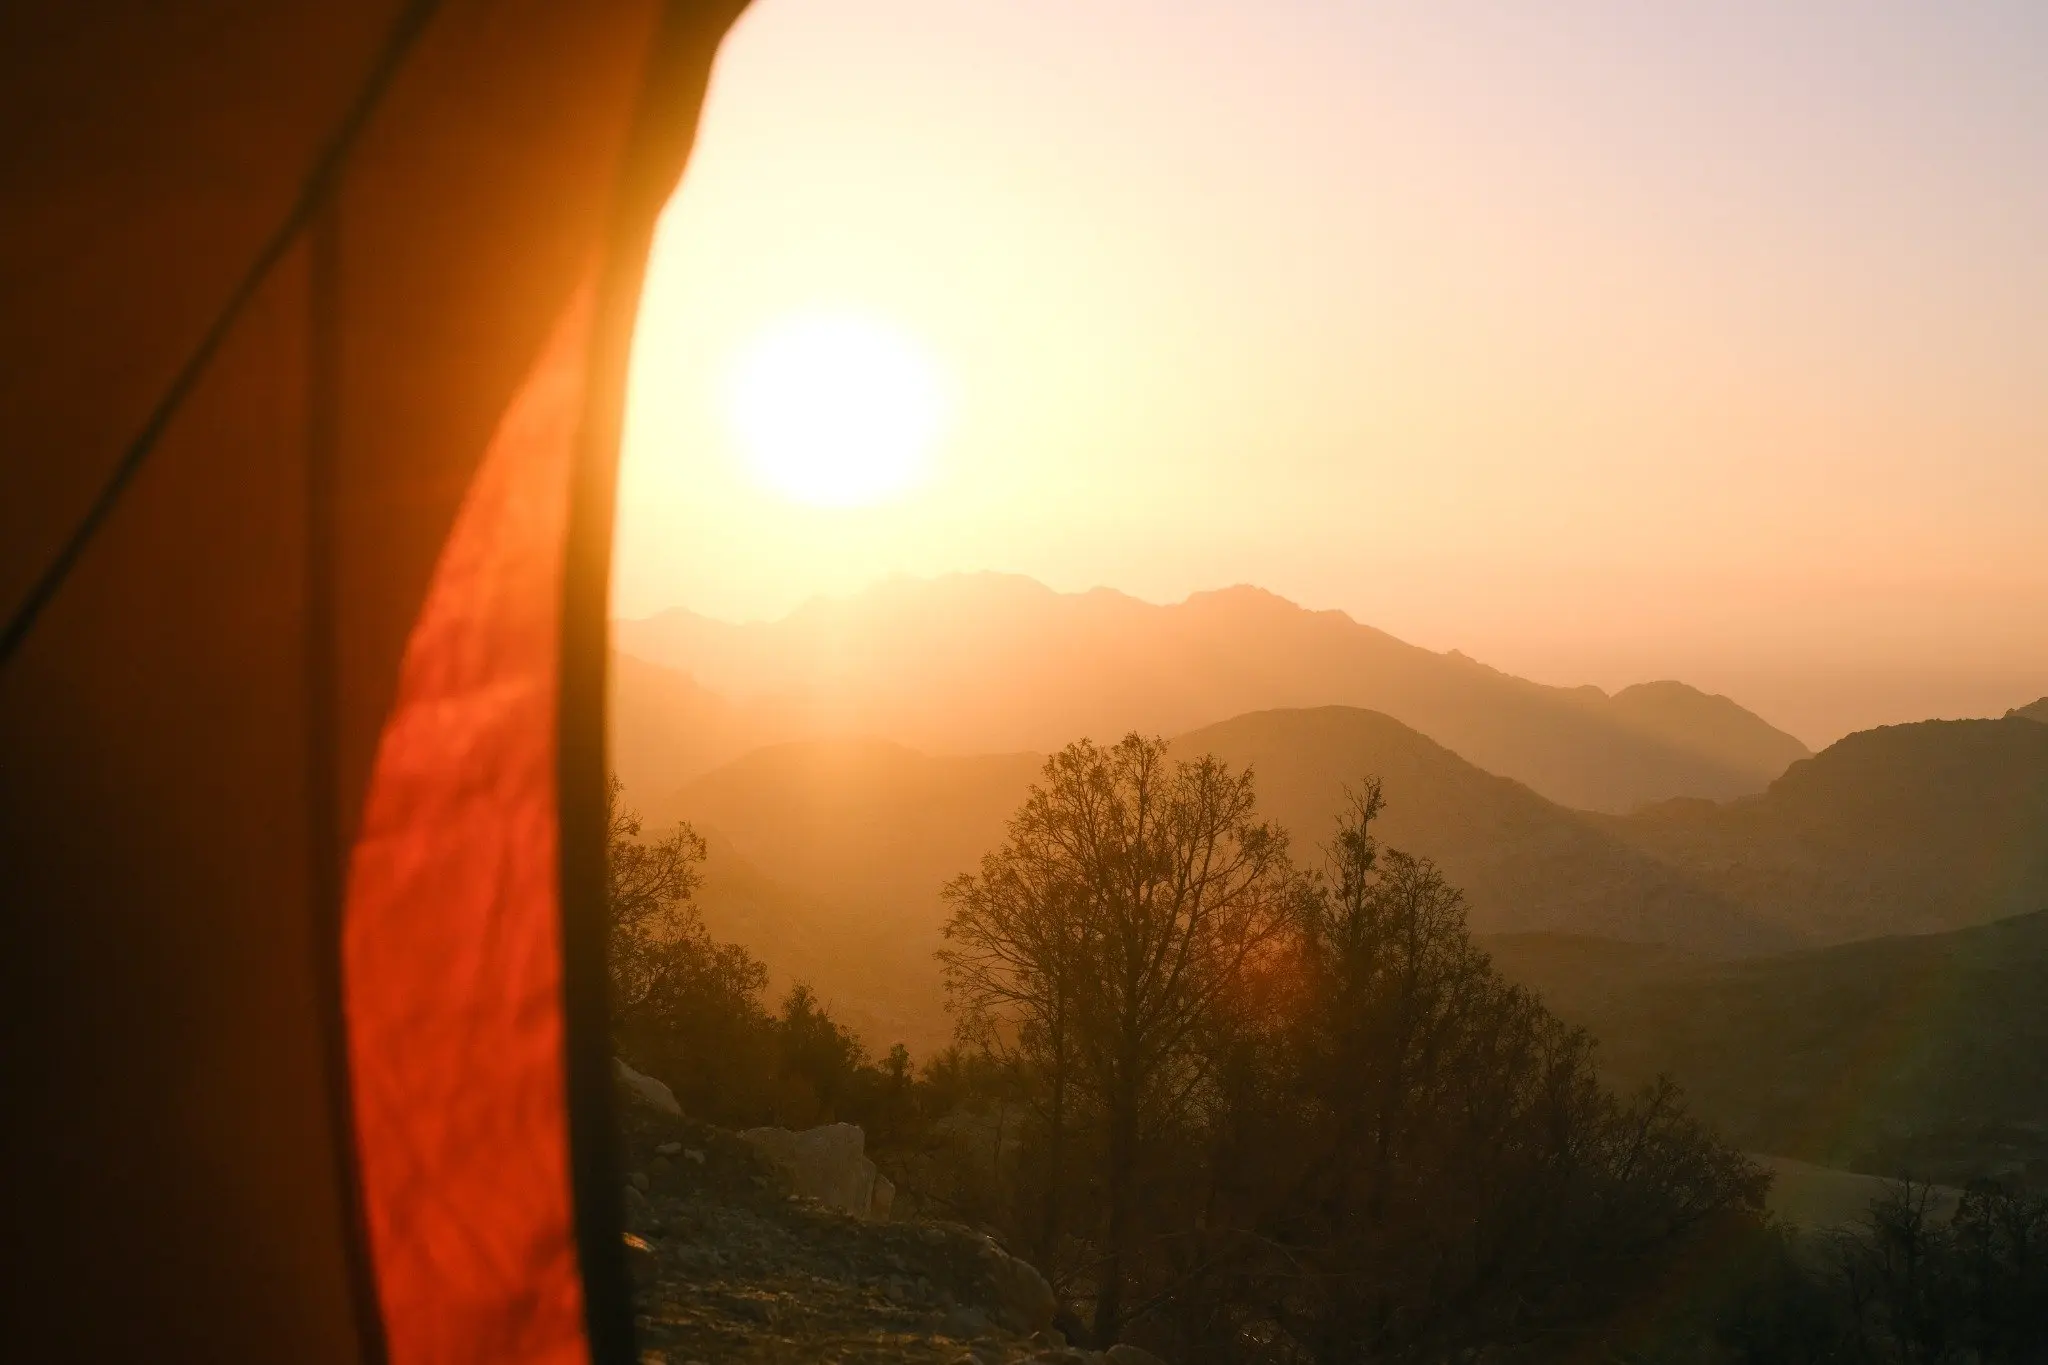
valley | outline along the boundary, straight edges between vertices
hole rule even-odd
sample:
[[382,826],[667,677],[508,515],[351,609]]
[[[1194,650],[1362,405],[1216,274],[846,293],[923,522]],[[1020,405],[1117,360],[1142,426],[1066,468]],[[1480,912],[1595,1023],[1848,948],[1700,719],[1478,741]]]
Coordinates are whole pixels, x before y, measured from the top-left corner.
[[[1592,702],[1567,690],[1543,689],[1258,595],[1158,609],[1098,594],[1073,602],[1013,580],[957,580],[919,589],[1005,603],[1000,638],[1032,641],[989,653],[980,635],[941,640],[917,627],[899,584],[778,633],[666,617],[620,639],[663,660],[618,656],[617,766],[653,829],[686,820],[710,841],[699,907],[712,935],[744,944],[768,965],[776,992],[803,980],[862,1036],[932,1056],[952,1040],[936,967],[946,881],[977,867],[1039,775],[1053,726],[1142,722],[1287,689],[1276,657],[1370,658],[1465,676],[1462,719],[1441,698],[1423,711],[1442,734],[1360,705],[1268,706],[1189,727],[1171,737],[1175,754],[1210,754],[1254,773],[1261,811],[1287,831],[1297,861],[1313,868],[1348,793],[1372,776],[1384,787],[1384,842],[1435,862],[1463,894],[1470,925],[1501,969],[1600,1040],[1602,1069],[1623,1086],[1670,1074],[1732,1140],[1755,1150],[1844,1169],[1963,1182],[1974,1171],[2048,1179],[2048,916],[2048,790],[2048,728],[2019,707],[2002,720],[1935,722],[1857,733],[1811,756],[1732,704],[1665,683]],[[1623,809],[1578,808],[1457,748],[1498,755],[1485,734],[1534,713],[1551,718],[1552,788],[1617,797],[1650,781],[1721,783],[1721,796],[1667,791]],[[1120,712],[1098,675],[1161,648],[1156,638],[1074,665],[1075,639],[1171,633],[1189,680],[1153,702],[1164,666],[1140,671]],[[851,691],[834,714],[801,705],[792,658],[805,649]],[[1238,612],[1263,621],[1267,632],[1224,668],[1204,621]],[[935,689],[979,687],[1016,669],[979,719],[941,711]],[[722,687],[783,685],[736,700],[670,665],[694,657]],[[1324,690],[1407,695],[1379,674]],[[1710,782],[1672,756],[1682,751],[1724,775]],[[979,739],[1018,741],[1009,750],[959,752]]]

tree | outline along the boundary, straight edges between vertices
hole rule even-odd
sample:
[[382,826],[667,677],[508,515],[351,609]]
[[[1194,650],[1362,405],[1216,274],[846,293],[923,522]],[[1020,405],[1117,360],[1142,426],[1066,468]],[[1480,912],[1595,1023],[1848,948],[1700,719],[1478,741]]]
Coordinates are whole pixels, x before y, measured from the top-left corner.
[[854,1081],[867,1059],[865,1048],[857,1037],[833,1019],[807,984],[798,983],[790,989],[774,1026],[779,1056],[780,1087],[776,1098],[774,1122],[796,1127],[837,1120],[841,1104],[850,1097]]
[[1343,814],[1312,894],[1300,900],[1298,1013],[1270,1070],[1286,1080],[1255,1095],[1265,1136],[1261,1171],[1236,1179],[1238,1223],[1252,1233],[1243,1298],[1270,1305],[1271,1322],[1301,1356],[1321,1362],[1447,1358],[1475,1349],[1590,1331],[1688,1249],[1717,1218],[1756,1214],[1763,1178],[1688,1118],[1668,1085],[1621,1104],[1599,1084],[1587,1035],[1558,1021],[1530,993],[1503,980],[1467,933],[1462,897],[1429,861],[1379,846],[1371,829],[1384,804],[1378,783],[1368,782]]
[[643,842],[641,817],[620,801],[622,784],[613,776],[608,789],[609,871],[609,963],[614,1041],[621,1051],[667,1082],[690,1111],[729,1121],[755,1121],[773,1078],[775,1052],[760,998],[767,985],[767,968],[738,945],[717,943],[711,938],[692,899],[700,883],[706,845],[690,826],[680,823],[661,840]]
[[1005,844],[945,892],[952,910],[940,959],[965,1035],[1028,1061],[1054,1145],[1040,1241],[1057,1240],[1063,1156],[1077,1100],[1095,1129],[1087,1145],[1101,1215],[1097,1255],[1088,1270],[1094,1289],[1093,1335],[1104,1343],[1116,1340],[1127,1315],[1126,1295],[1148,1157],[1199,1108],[1242,997],[1265,956],[1284,947],[1297,886],[1282,831],[1257,819],[1252,778],[1211,757],[1171,762],[1165,743],[1132,734],[1110,748],[1079,740],[1052,756],[1010,826]]
[[943,933],[951,946],[938,953],[961,1039],[1007,1071],[1030,1075],[1036,1082],[1028,1094],[1043,1136],[1033,1245],[1036,1263],[1057,1281],[1074,1073],[1077,992],[1088,964],[1084,941],[1091,929],[1079,880],[1061,838],[1060,802],[1037,788],[1011,821],[1006,844],[983,857],[980,874],[962,874],[941,891],[952,912]]
[[691,898],[701,884],[701,866],[707,854],[703,840],[687,823],[679,823],[666,837],[652,843],[643,841],[640,814],[622,803],[623,782],[613,774],[607,788],[609,964],[614,1022],[631,1021],[665,990],[670,976],[684,964],[674,945],[691,940],[703,929]]

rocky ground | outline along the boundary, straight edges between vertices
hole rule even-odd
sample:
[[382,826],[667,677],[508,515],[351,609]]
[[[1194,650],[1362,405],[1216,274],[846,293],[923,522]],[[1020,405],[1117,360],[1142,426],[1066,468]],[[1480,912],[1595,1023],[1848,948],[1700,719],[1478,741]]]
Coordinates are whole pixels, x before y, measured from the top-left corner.
[[734,1133],[627,1104],[624,1116],[628,1178],[629,1259],[634,1267],[643,1365],[735,1362],[931,1362],[935,1365],[1000,1365],[1029,1360],[1054,1365],[1159,1365],[1154,1358],[1124,1346],[1104,1354],[1067,1349],[1049,1325],[1053,1301],[1041,1277],[982,1234],[953,1224],[866,1221],[790,1194],[780,1176]]

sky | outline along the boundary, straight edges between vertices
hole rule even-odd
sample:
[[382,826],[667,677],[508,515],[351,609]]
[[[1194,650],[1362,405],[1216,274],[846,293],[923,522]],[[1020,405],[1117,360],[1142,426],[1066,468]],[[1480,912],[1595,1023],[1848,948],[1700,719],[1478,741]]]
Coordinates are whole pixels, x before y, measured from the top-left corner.
[[[624,617],[680,605],[726,620],[772,619],[817,593],[845,594],[889,575],[989,569],[1026,573],[1066,592],[1106,585],[1158,602],[1244,581],[1545,682],[1608,687],[1670,676],[1731,696],[1814,745],[1876,723],[1998,713],[2048,692],[2048,6],[2035,3],[1418,3],[757,0],[721,52],[694,159],[659,228],[633,353],[613,601]],[[864,505],[810,505],[769,474],[733,408],[752,358],[812,318],[844,320],[922,358],[919,474]]]

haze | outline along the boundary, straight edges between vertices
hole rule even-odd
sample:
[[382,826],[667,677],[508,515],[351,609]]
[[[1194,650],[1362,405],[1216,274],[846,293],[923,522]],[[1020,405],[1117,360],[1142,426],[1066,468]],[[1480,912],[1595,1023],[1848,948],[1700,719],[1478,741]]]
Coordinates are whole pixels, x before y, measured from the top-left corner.
[[[660,228],[636,351],[620,510],[615,609],[628,617],[678,605],[731,621],[777,617],[817,593],[847,594],[890,575],[999,569],[1072,592],[1104,584],[1158,603],[1241,582],[1547,683],[1619,686],[1666,677],[1729,695],[1815,747],[1874,723],[2000,713],[2048,691],[2048,86],[2029,68],[2048,41],[2048,12],[2035,5],[1726,4],[1507,6],[826,3],[760,0],[724,48],[690,176]],[[723,399],[735,356],[778,321],[822,310],[870,317],[928,349],[952,399],[922,483],[867,507],[809,506],[751,478]]]

